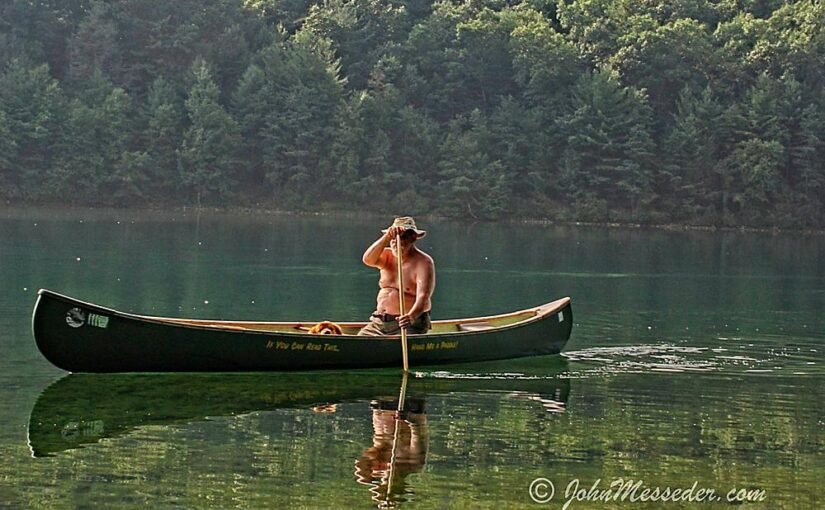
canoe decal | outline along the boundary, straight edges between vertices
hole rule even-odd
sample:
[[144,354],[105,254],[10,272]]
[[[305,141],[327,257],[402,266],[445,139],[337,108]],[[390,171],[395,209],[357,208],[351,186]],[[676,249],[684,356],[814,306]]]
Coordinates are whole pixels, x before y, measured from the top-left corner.
[[278,340],[274,341],[270,340],[266,344],[266,349],[286,350],[290,350],[328,352],[339,352],[338,345],[326,343],[302,342],[297,341],[287,342]]
[[89,325],[101,328],[107,328],[109,320],[109,317],[98,314],[90,313],[87,318],[87,322]]
[[69,310],[66,315],[66,323],[73,328],[79,328],[86,324],[96,327],[104,329],[108,327],[109,317],[103,315],[92,313],[86,314],[81,308],[75,307]]
[[74,328],[78,328],[84,325],[86,321],[86,313],[81,309],[76,307],[70,309],[67,313],[66,318],[66,322],[70,327]]
[[411,351],[441,350],[450,349],[457,349],[459,345],[459,341],[449,341],[431,342],[416,344],[411,345]]

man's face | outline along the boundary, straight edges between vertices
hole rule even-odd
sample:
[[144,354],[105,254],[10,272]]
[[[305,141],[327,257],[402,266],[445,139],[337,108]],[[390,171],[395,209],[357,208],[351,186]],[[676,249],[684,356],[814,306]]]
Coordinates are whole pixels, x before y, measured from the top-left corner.
[[[417,234],[412,230],[406,230],[400,237],[402,250],[406,248],[414,243],[417,239]],[[391,247],[396,250],[396,240],[394,237],[391,241]]]

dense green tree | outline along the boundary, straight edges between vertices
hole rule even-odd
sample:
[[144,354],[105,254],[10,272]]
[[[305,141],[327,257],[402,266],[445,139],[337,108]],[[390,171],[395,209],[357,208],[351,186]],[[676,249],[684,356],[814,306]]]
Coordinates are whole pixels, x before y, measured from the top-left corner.
[[809,105],[803,111],[799,120],[799,134],[791,139],[791,145],[788,149],[790,169],[795,172],[795,188],[797,192],[794,197],[798,197],[798,203],[793,203],[794,213],[790,215],[792,219],[798,220],[809,226],[815,226],[822,225],[825,218],[825,174],[825,116],[820,108],[815,105]]
[[714,192],[711,196],[717,204],[717,222],[726,225],[732,225],[737,223],[742,203],[741,196],[743,172],[738,166],[734,155],[743,139],[742,135],[746,132],[748,121],[739,104],[732,104],[722,108],[721,113],[715,118],[716,127],[716,142],[718,146],[719,156],[713,168],[717,178],[713,187]]
[[558,2],[558,16],[562,28],[582,52],[594,61],[598,67],[608,64],[626,48],[643,47],[639,37],[658,38],[654,35],[658,28],[667,26],[681,20],[709,26],[713,26],[718,18],[717,8],[714,4],[701,0],[684,0],[672,2],[642,2],[631,0],[575,0]]
[[510,192],[508,199],[512,210],[521,214],[526,214],[539,203],[545,209],[553,207],[553,203],[560,199],[560,190],[558,186],[559,168],[558,162],[559,138],[559,130],[544,127],[543,109],[525,107],[512,97],[503,101],[490,116],[489,124],[492,135],[485,149],[491,154],[495,154],[509,175],[508,185]]
[[240,141],[240,130],[238,125],[219,103],[220,92],[212,77],[208,64],[203,60],[196,60],[192,66],[193,84],[189,90],[185,105],[190,124],[185,133],[180,153],[181,175],[181,183],[199,205],[203,201],[226,198],[232,190],[236,175],[238,163],[237,151]]
[[314,2],[313,0],[243,0],[243,5],[248,9],[264,19],[271,26],[284,26],[288,31],[293,32],[300,27],[307,13]]
[[566,104],[566,98],[578,79],[588,68],[579,55],[574,45],[557,32],[550,23],[536,11],[524,9],[520,14],[519,24],[512,30],[509,44],[512,55],[514,76],[530,105],[542,109],[546,115],[551,116]]
[[719,84],[718,91],[736,97],[744,93],[753,83],[759,72],[757,63],[751,58],[751,53],[754,47],[766,32],[766,23],[764,19],[757,18],[749,13],[740,13],[731,19],[719,24],[713,34],[714,43],[723,69],[717,80]]
[[464,85],[463,80],[464,70],[460,64],[460,50],[456,36],[458,24],[471,18],[476,11],[469,3],[453,4],[449,2],[439,2],[434,5],[432,14],[412,29],[402,51],[405,67],[400,86],[411,104],[426,111],[427,115],[442,123],[448,122],[458,114],[468,112],[478,106]]
[[[734,191],[733,200],[739,208],[740,215],[758,215],[767,210],[771,210],[776,201],[777,196],[782,190],[782,184],[780,172],[782,161],[784,157],[784,148],[778,140],[764,140],[757,138],[750,138],[740,142],[729,160],[736,171],[742,174],[736,181],[741,183],[741,189]],[[745,218],[751,220],[755,218]]]
[[0,4],[0,31],[1,37],[19,53],[8,59],[18,59],[28,64],[47,64],[56,78],[63,78],[68,70],[69,64],[67,40],[90,9],[91,0],[6,0]]
[[[7,117],[4,111],[0,108],[0,178],[4,182],[12,182],[14,165],[17,158],[17,144],[13,138]],[[20,190],[5,185],[0,193],[0,197],[12,197]]]
[[[571,83],[576,80],[568,75],[577,60],[573,47],[565,47],[562,36],[553,33],[550,25],[539,13],[525,6],[500,11],[470,3],[456,5],[449,3],[437,3],[429,18],[413,28],[404,49],[408,64],[402,79],[403,88],[413,104],[426,108],[429,114],[441,122],[447,122],[459,113],[467,113],[476,109],[488,113],[496,107],[501,99],[521,94],[520,86],[531,85],[528,94],[545,95],[549,79],[569,79]],[[539,69],[544,64],[557,64],[558,68]]]
[[[338,116],[339,122],[337,133],[330,151],[331,157],[331,170],[335,176],[334,189],[346,200],[356,207],[364,208],[376,186],[369,178],[363,175],[361,163],[362,155],[362,143],[366,138],[364,134],[365,126],[360,107],[360,96],[356,96],[343,103]],[[372,203],[376,207],[380,207],[385,204]]]
[[342,76],[346,77],[349,87],[357,89],[366,88],[369,77],[373,69],[383,56],[397,53],[399,45],[406,36],[409,29],[406,11],[403,6],[384,0],[363,0],[357,1],[331,0],[321,4],[314,4],[309,9],[309,13],[303,24],[302,29],[312,31],[322,38],[331,41],[340,61]]
[[623,37],[624,46],[608,60],[613,67],[619,70],[623,84],[646,89],[651,104],[661,120],[665,120],[673,110],[673,105],[681,89],[686,85],[694,90],[699,90],[706,86],[716,70],[716,58],[710,35],[703,24],[691,19],[681,19],[647,30],[635,30]]
[[752,85],[756,77],[765,71],[774,76],[789,72],[804,81],[808,90],[817,90],[825,86],[825,70],[822,64],[825,53],[825,7],[822,3],[802,0],[787,2],[780,6],[780,2],[774,2],[770,8],[754,9],[759,15],[747,10],[740,11],[735,17],[719,25],[714,35],[726,70],[724,86],[734,92],[742,92]]
[[770,17],[772,13],[783,5],[783,0],[724,0],[720,2],[720,8],[729,12],[742,11],[759,18],[766,18]]
[[[144,98],[151,84],[157,76],[175,77],[181,85],[187,82],[186,75],[194,60],[200,56],[220,65],[212,74],[219,87],[231,89],[245,68],[250,55],[249,40],[256,41],[260,38],[262,21],[246,15],[241,2],[226,0],[205,3],[188,0],[169,2],[161,0],[147,0],[141,1],[117,0],[100,9],[92,9],[92,15],[87,22],[89,34],[85,36],[82,31],[76,47],[94,50],[106,41],[92,42],[82,46],[83,41],[97,33],[107,34],[109,20],[115,24],[117,33],[116,46],[107,50],[118,56],[118,66],[109,73],[114,83],[140,98]],[[105,15],[97,15],[101,21],[95,21],[96,12],[105,11]],[[88,60],[97,57],[94,52],[83,59]]]
[[595,219],[608,219],[610,206],[626,211],[630,218],[636,218],[643,206],[652,199],[651,171],[652,141],[650,136],[651,112],[643,94],[631,88],[622,87],[610,73],[605,71],[583,76],[572,91],[570,113],[558,119],[558,126],[565,139],[562,154],[562,185],[570,196],[582,200],[587,212]]
[[180,182],[179,163],[179,153],[183,140],[186,116],[182,97],[175,85],[161,76],[156,79],[150,88],[148,98],[147,126],[145,131],[144,144],[149,166],[146,187],[148,192],[161,196],[173,193]]
[[677,103],[671,130],[665,138],[663,144],[667,149],[667,156],[656,175],[657,194],[661,199],[660,208],[672,210],[675,218],[691,221],[707,221],[713,218],[718,211],[718,199],[719,179],[714,167],[723,156],[718,137],[719,123],[723,108],[714,96],[710,87],[697,94],[687,87],[681,92]]
[[[794,214],[786,209],[796,207],[793,202],[797,194],[792,191],[800,188],[809,191],[818,187],[818,159],[816,155],[821,145],[820,138],[822,123],[816,123],[816,106],[807,102],[801,83],[786,73],[779,79],[774,79],[766,73],[761,73],[747,95],[745,139],[740,143],[734,155],[744,178],[741,196],[755,200],[755,204],[744,207],[751,214],[772,210],[778,205],[780,209],[785,209],[781,222]],[[802,191],[800,199],[809,205],[808,194]],[[783,198],[787,204],[783,208]]]
[[243,157],[241,161],[240,181],[242,188],[253,193],[261,188],[265,181],[266,169],[264,164],[265,144],[264,132],[268,117],[273,110],[274,88],[265,71],[258,64],[252,63],[244,73],[233,96],[232,103],[233,114],[239,123],[241,129],[242,141],[241,153]]
[[781,84],[763,72],[747,94],[748,102],[743,115],[744,122],[740,137],[734,148],[727,156],[725,167],[727,171],[732,210],[737,217],[748,217],[768,211],[773,212],[776,199],[783,190],[782,165],[785,157],[782,139],[784,132],[782,120],[782,112],[787,109],[781,90]]
[[299,33],[283,43],[279,43],[268,49],[265,58],[268,74],[274,78],[271,108],[267,115],[263,131],[265,164],[267,171],[267,178],[275,193],[276,199],[298,205],[311,203],[334,194],[333,166],[330,157],[335,137],[343,96],[344,81],[339,77],[339,66],[328,40],[321,39],[309,31]]
[[451,123],[449,132],[441,148],[442,157],[439,165],[441,185],[439,193],[439,202],[444,211],[451,214],[459,214],[482,219],[491,219],[503,217],[509,210],[510,187],[512,179],[499,160],[487,154],[485,149],[492,135],[480,111],[476,110],[465,116],[458,117]]
[[35,197],[42,194],[41,188],[42,180],[56,159],[54,148],[66,127],[66,102],[58,82],[50,76],[48,68],[45,64],[30,69],[19,60],[12,60],[0,76],[0,110],[4,111],[9,133],[9,142],[17,148],[16,156],[12,161],[13,170],[4,186],[9,188],[9,195],[23,197]]
[[85,103],[76,98],[69,105],[65,131],[59,142],[60,156],[54,161],[46,174],[48,177],[46,191],[53,195],[64,194],[66,200],[73,203],[115,203],[139,194],[139,182],[144,179],[144,175],[128,175],[123,172],[121,161],[130,148],[131,123],[134,118],[134,110],[130,97],[121,88],[110,88],[109,93],[99,102]]
[[392,163],[397,169],[411,176],[410,186],[408,193],[414,192],[418,195],[428,195],[437,182],[437,167],[440,156],[438,149],[441,138],[441,134],[438,124],[424,112],[409,106],[404,106],[399,110],[392,132]]
[[0,4],[0,69],[4,69],[12,60],[28,60],[29,56],[26,50],[26,38],[17,25],[12,21],[16,16],[17,5],[12,2],[4,2]]
[[758,71],[767,70],[776,76],[788,71],[802,78],[810,90],[821,90],[825,85],[825,69],[823,65],[825,58],[825,4],[818,1],[799,0],[786,3],[772,12],[765,24],[765,33],[754,46],[748,58],[758,64]]
[[111,4],[93,0],[89,13],[80,23],[76,31],[68,41],[69,60],[67,77],[66,81],[78,90],[84,89],[88,80],[93,79],[96,74],[103,74],[108,77],[121,75],[122,54],[118,46],[119,33],[117,23],[113,18]]
[[518,91],[514,77],[513,60],[510,48],[511,33],[519,26],[522,17],[520,11],[508,9],[498,12],[485,8],[466,21],[460,22],[457,26],[457,42],[459,46],[459,57],[464,73],[464,87],[472,103],[487,111],[496,106],[500,98],[516,95]]
[[[400,200],[405,204],[405,210],[412,212],[426,212],[430,205],[426,197],[431,194],[433,184],[437,179],[439,132],[438,126],[433,121],[416,109],[401,105],[402,98],[398,90],[390,84],[386,84],[379,89],[363,92],[351,100],[342,111],[341,123],[333,152],[337,188],[363,206],[377,209],[392,207]],[[376,188],[383,191],[379,194],[375,193]]]
[[[366,204],[374,194],[374,190],[379,189],[385,190],[387,199],[381,199],[387,206],[392,201],[388,199],[409,187],[409,171],[398,172],[391,160],[391,131],[396,121],[398,92],[391,88],[383,91],[364,92],[355,97],[348,106],[346,124],[341,126],[341,137],[347,139],[346,132],[352,131],[353,136],[346,150],[350,155],[349,165],[336,168],[336,187],[346,190],[349,184],[353,185],[354,197]],[[336,145],[336,157],[343,155],[345,147]]]

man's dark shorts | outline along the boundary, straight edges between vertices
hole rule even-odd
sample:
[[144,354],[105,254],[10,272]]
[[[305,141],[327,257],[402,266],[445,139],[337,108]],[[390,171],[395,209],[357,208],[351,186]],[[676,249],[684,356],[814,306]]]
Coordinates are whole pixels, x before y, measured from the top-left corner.
[[[372,315],[369,323],[359,331],[358,335],[365,336],[377,336],[400,335],[400,328],[397,321],[391,316],[383,316],[377,312]],[[423,334],[428,332],[431,328],[430,311],[420,314],[416,319],[407,329],[408,334]]]

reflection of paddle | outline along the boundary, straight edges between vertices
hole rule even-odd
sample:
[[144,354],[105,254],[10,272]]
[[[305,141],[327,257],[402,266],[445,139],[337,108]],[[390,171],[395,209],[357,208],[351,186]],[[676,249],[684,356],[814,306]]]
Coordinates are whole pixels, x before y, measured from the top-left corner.
[[392,488],[394,475],[394,471],[396,456],[396,449],[400,427],[398,422],[402,419],[401,414],[404,409],[404,401],[405,401],[408,373],[406,370],[403,374],[402,379],[396,415],[394,422],[394,432],[393,441],[390,464],[388,474],[388,481],[386,497],[386,504],[388,508],[390,505],[389,499],[392,492]]
[[[404,291],[402,269],[403,262],[402,259],[402,254],[401,235],[397,233],[396,240],[397,276],[399,295],[399,312],[401,316],[406,314],[405,308]],[[404,382],[406,380],[406,374],[409,369],[407,343],[407,333],[406,328],[401,328],[401,336],[402,352],[403,368],[405,376]]]

